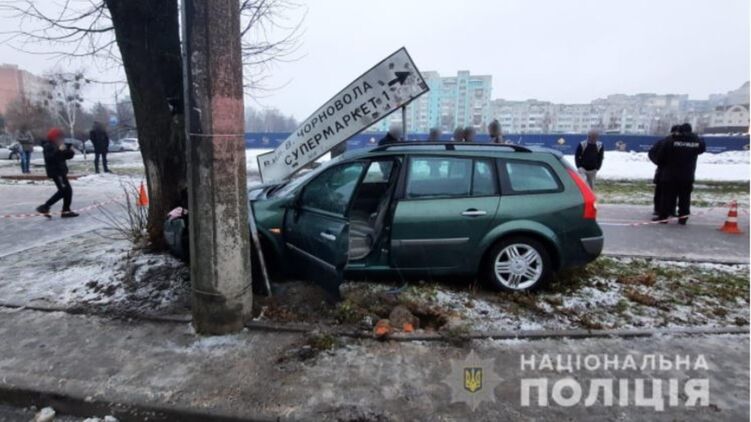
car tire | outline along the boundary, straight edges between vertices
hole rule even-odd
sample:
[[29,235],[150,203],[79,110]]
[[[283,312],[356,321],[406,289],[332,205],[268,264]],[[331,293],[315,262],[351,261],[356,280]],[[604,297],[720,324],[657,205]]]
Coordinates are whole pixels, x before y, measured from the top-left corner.
[[15,152],[11,152],[9,155],[8,159],[11,160],[19,160],[20,158],[19,154]]
[[489,287],[497,291],[518,292],[527,292],[537,290],[546,284],[554,273],[550,254],[544,244],[533,238],[526,236],[514,236],[498,241],[491,249],[484,264],[483,272]]

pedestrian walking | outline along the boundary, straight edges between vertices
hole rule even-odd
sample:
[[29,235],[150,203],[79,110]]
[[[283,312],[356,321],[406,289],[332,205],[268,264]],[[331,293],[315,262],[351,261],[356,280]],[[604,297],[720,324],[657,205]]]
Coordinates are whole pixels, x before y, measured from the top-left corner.
[[[657,157],[658,157],[660,149],[670,140],[678,137],[680,133],[680,125],[675,125],[671,127],[670,134],[666,137],[655,142],[648,152],[649,159],[657,166],[653,180],[654,185],[653,206],[653,216],[659,216],[661,208],[660,204],[664,184],[660,182],[662,167],[658,161]],[[674,208],[670,213],[672,216],[675,212]]]
[[50,207],[61,199],[63,200],[63,205],[61,217],[66,218],[79,216],[70,209],[73,192],[67,177],[68,169],[66,161],[74,157],[74,152],[71,144],[64,144],[63,132],[57,128],[53,128],[47,133],[47,138],[43,143],[45,168],[47,176],[52,179],[57,188],[57,192],[53,195],[43,204],[36,208],[37,212],[50,218]]
[[17,141],[20,145],[20,149],[19,153],[20,157],[20,162],[22,173],[26,174],[30,173],[30,160],[33,152],[34,142],[33,136],[27,125],[22,125],[17,134]]
[[581,142],[578,146],[575,153],[575,163],[579,172],[585,179],[590,187],[594,190],[596,176],[602,165],[604,158],[604,150],[602,142],[599,141],[599,134],[593,130],[588,132],[587,139]]
[[463,142],[464,140],[464,130],[462,127],[458,127],[453,131],[452,140],[452,141],[457,142]]
[[660,182],[662,183],[659,215],[653,219],[667,224],[667,219],[675,210],[677,204],[678,208],[679,224],[686,225],[690,214],[690,204],[698,156],[706,151],[705,142],[694,133],[690,124],[686,123],[679,127],[679,133],[676,137],[669,140],[657,151],[657,161],[662,168],[660,172]]
[[103,170],[106,174],[110,172],[108,168],[107,156],[110,140],[106,131],[100,122],[94,122],[93,127],[89,134],[89,138],[93,144],[95,155],[94,163],[95,165],[95,172],[99,173],[99,161],[101,157]]
[[497,119],[488,124],[488,131],[490,143],[497,144],[504,144],[505,142],[503,138],[501,130],[501,126]]
[[475,138],[476,132],[475,128],[471,126],[466,126],[463,132],[463,142],[474,142]]
[[402,137],[402,133],[401,126],[395,124],[390,127],[387,133],[378,143],[379,146],[388,145],[400,142]]

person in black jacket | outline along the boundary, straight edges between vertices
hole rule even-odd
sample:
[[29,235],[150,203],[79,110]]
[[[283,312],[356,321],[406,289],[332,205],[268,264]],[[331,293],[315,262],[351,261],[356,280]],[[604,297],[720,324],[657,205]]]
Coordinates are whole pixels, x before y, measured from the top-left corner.
[[590,187],[594,190],[596,175],[602,165],[604,157],[604,150],[602,142],[599,141],[599,134],[595,131],[589,131],[587,135],[587,139],[581,142],[577,147],[575,154],[575,163],[579,172],[585,179]]
[[[661,208],[660,206],[660,202],[662,195],[663,185],[660,181],[662,167],[657,161],[657,157],[660,150],[666,142],[672,139],[676,139],[680,133],[680,125],[675,125],[671,127],[670,134],[668,137],[658,140],[650,149],[648,153],[649,159],[657,166],[653,180],[655,186],[653,199],[654,211],[652,215],[659,216]],[[675,209],[672,209],[671,215],[675,214]]]
[[110,172],[108,168],[107,157],[108,150],[110,141],[107,133],[104,129],[101,123],[95,121],[93,127],[89,134],[89,137],[93,145],[95,153],[95,157],[94,161],[96,173],[99,173],[99,159],[102,159],[103,170],[106,174]]
[[660,174],[660,182],[663,183],[659,214],[654,220],[666,223],[667,219],[675,209],[677,201],[678,208],[679,224],[686,225],[690,212],[690,204],[698,156],[706,151],[706,146],[703,140],[693,133],[690,124],[686,123],[680,126],[680,132],[678,136],[666,141],[657,153],[657,164],[662,167]]
[[401,125],[392,125],[387,133],[378,143],[379,146],[394,144],[402,141],[402,134]]
[[70,209],[73,194],[72,189],[67,177],[68,169],[66,161],[74,157],[74,152],[71,145],[64,143],[63,132],[57,128],[52,128],[47,135],[47,140],[43,142],[45,168],[47,176],[52,179],[57,188],[57,192],[50,197],[48,201],[36,208],[37,212],[44,215],[49,218],[50,207],[63,198],[63,207],[61,215],[64,218],[76,217],[79,215]]

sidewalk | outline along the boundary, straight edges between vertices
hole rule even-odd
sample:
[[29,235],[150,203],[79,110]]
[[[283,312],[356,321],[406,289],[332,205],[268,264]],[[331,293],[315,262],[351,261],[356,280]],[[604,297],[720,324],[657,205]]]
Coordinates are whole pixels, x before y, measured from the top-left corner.
[[[539,340],[474,341],[465,346],[452,346],[438,342],[383,342],[336,339],[332,351],[301,353],[305,340],[300,334],[248,331],[237,335],[206,338],[197,338],[187,324],[112,320],[92,316],[0,309],[0,399],[15,394],[39,392],[97,406],[124,421],[141,419],[148,408],[153,420],[201,420],[209,415],[252,420],[276,419],[287,420],[507,420],[532,417],[541,420],[708,420],[747,420],[749,416],[749,338],[745,335],[686,337],[663,336],[641,339]],[[643,356],[653,354],[705,356],[709,369],[705,374],[688,371],[607,371],[542,374],[556,379],[572,375],[584,385],[587,378],[666,378],[708,377],[710,385],[710,406],[694,407],[668,407],[661,413],[650,407],[582,406],[521,407],[519,378],[540,376],[540,372],[520,371],[520,354],[636,354],[638,364]],[[451,402],[451,390],[445,382],[451,373],[451,359],[464,359],[471,350],[493,362],[492,370],[502,379],[494,391],[495,401],[481,402],[475,413],[463,402]]]

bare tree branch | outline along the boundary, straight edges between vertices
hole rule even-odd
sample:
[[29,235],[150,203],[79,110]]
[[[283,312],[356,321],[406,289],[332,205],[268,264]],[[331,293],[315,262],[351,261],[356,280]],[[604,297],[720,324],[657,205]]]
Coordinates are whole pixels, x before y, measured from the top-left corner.
[[[55,0],[43,3],[33,0],[0,0],[0,14],[17,19],[19,23],[18,28],[0,32],[0,41],[8,44],[17,50],[25,53],[51,56],[59,60],[72,60],[90,57],[121,65],[120,55],[114,38],[112,22],[104,0]],[[300,59],[298,53],[301,43],[305,13],[296,21],[291,22],[287,15],[303,6],[291,0],[242,0],[240,4],[242,24],[241,30],[243,62],[245,69],[245,87],[253,99],[280,87],[270,87],[268,81],[274,65]]]

